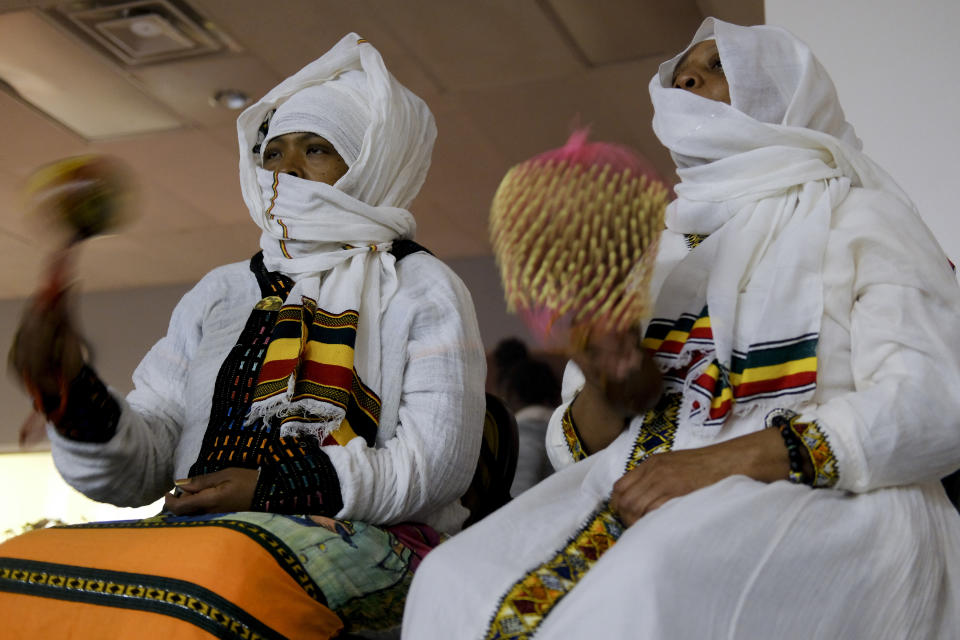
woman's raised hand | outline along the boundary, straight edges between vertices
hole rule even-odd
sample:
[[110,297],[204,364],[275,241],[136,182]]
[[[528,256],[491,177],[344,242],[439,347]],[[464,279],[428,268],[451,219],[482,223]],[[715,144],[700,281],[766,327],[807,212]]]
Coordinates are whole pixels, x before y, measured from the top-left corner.
[[50,416],[59,409],[63,409],[67,387],[81,371],[84,361],[82,346],[83,341],[75,327],[68,290],[60,290],[53,294],[41,293],[29,304],[22,317],[9,352],[9,365],[33,398],[36,409]]
[[588,384],[600,390],[612,409],[624,417],[635,415],[647,409],[655,403],[659,395],[661,378],[660,373],[647,352],[641,345],[637,330],[618,333],[591,334],[582,349],[573,354],[572,358],[584,374]]
[[583,347],[574,351],[570,356],[584,374],[586,383],[571,407],[573,418],[584,446],[591,452],[604,448],[617,437],[623,429],[626,420],[652,406],[659,396],[661,375],[649,355],[640,345],[638,331],[619,333],[591,334]]

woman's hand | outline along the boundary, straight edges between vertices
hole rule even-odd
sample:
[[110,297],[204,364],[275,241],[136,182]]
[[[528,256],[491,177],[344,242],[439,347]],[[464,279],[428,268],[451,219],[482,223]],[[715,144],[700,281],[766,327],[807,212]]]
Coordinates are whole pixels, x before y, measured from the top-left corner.
[[64,386],[75,379],[83,366],[82,339],[76,329],[69,306],[68,292],[62,291],[49,299],[35,298],[23,314],[9,353],[9,365],[37,402],[39,396],[44,399],[58,399],[64,390]]
[[609,505],[628,527],[643,516],[673,498],[680,497],[713,484],[732,475],[743,475],[765,483],[788,478],[789,460],[782,437],[777,429],[765,429],[758,432],[713,445],[695,449],[667,452],[651,456],[619,479],[614,485]]
[[659,395],[661,380],[660,372],[645,349],[640,344],[639,330],[631,330],[620,333],[609,333],[590,335],[584,348],[570,356],[583,372],[588,383],[601,390],[610,408],[625,417],[635,415],[647,409],[655,403]]
[[639,334],[636,330],[623,333],[591,335],[584,348],[571,354],[571,358],[583,372],[586,380],[585,385],[572,404],[571,410],[583,445],[591,453],[605,447],[619,435],[627,419],[644,411],[656,402],[660,392],[661,374],[649,356],[639,343]]
[[258,469],[230,467],[216,472],[176,482],[178,488],[183,492],[179,495],[167,494],[164,501],[164,509],[178,515],[192,515],[208,513],[224,513],[250,510],[259,476]]
[[712,447],[661,453],[652,456],[624,475],[615,483],[609,504],[628,527],[647,513],[659,507],[670,499],[682,496],[715,483],[729,475],[722,457],[711,453]]

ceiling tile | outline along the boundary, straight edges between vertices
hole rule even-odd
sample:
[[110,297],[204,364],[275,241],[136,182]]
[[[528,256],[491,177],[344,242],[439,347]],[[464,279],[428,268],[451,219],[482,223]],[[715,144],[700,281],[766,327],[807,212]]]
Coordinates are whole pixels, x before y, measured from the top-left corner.
[[560,76],[578,71],[582,65],[564,37],[537,3],[512,0],[491,0],[469,3],[416,0],[400,3],[389,0],[377,0],[368,2],[393,30],[395,35],[447,90],[454,90],[507,85]]
[[[741,22],[762,21],[763,0],[597,0],[486,0],[469,4],[443,0],[356,0],[331,4],[307,0],[187,0],[239,42],[244,51],[128,70],[140,85],[194,123],[194,128],[91,145],[0,91],[0,140],[0,267],[8,276],[0,279],[0,299],[30,293],[52,244],[49,231],[27,221],[18,198],[23,180],[39,165],[67,156],[92,151],[111,152],[130,164],[141,187],[140,216],[116,236],[94,240],[80,250],[82,286],[86,291],[194,281],[219,264],[248,258],[258,248],[259,229],[251,222],[239,190],[235,113],[210,108],[205,102],[212,86],[228,82],[259,98],[272,84],[319,56],[350,30],[372,40],[397,78],[425,99],[434,111],[440,128],[429,178],[413,207],[419,226],[418,239],[444,259],[489,255],[487,220],[490,202],[502,176],[511,165],[563,143],[576,121],[592,125],[594,139],[620,142],[637,148],[664,173],[673,176],[673,164],[650,130],[652,114],[646,85],[661,58],[685,45],[696,26],[688,15],[692,3],[702,12]],[[0,9],[53,5],[54,0],[27,2],[0,1]],[[615,63],[641,55],[655,45],[667,49],[658,55]],[[587,56],[604,63],[589,68]]]
[[224,225],[189,231],[158,233],[144,239],[130,233],[93,239],[82,248],[78,270],[84,290],[100,290],[198,281],[208,271],[222,264],[247,259],[259,250],[258,243],[260,230],[251,222],[242,224]]
[[695,0],[703,16],[712,16],[722,20],[742,25],[756,25],[765,23],[764,3],[757,0]]
[[271,0],[268,10],[261,0],[196,0],[193,4],[234,38],[251,54],[259,58],[282,78],[290,75],[322,55],[348,33],[355,32],[371,41],[382,55],[389,69],[404,84],[427,101],[439,90],[436,82],[425,73],[419,62],[392,34],[392,26],[384,12],[396,3],[391,2],[386,6],[361,0],[321,4],[299,0]]
[[253,100],[259,99],[283,78],[257,58],[250,55],[218,55],[218,56],[199,58],[171,64],[153,65],[135,69],[131,72],[144,88],[178,114],[196,123],[207,125],[215,125],[234,122],[240,113],[211,103],[212,96],[219,90],[230,89],[242,90]]
[[87,145],[84,140],[39,112],[27,106],[0,90],[0,112],[3,116],[0,122],[0,137],[3,141],[3,153],[0,153],[0,170],[4,170],[18,176],[25,177],[39,166],[67,156],[84,152]]
[[[476,123],[465,113],[457,100],[448,100],[437,104],[434,109],[440,133],[433,154],[430,173],[414,208],[421,233],[444,234],[444,255],[448,257],[482,255],[489,251],[484,242],[470,244],[473,240],[485,238],[487,231],[487,215],[492,197],[509,164],[506,153],[478,130]],[[458,230],[467,241],[449,242],[449,234]]]
[[547,0],[548,6],[554,10],[560,21],[590,62],[598,65],[659,55],[686,44],[702,20],[702,16],[694,0],[647,0],[641,3],[634,0],[609,0],[602,2],[584,2],[580,0]]
[[0,172],[0,230],[7,234],[26,240],[38,232],[36,227],[28,221],[22,189],[23,180],[4,172]]
[[36,245],[25,242],[20,238],[0,233],[0,275],[0,299],[5,299],[29,296],[37,288],[41,273],[46,265],[46,253],[38,249]]
[[202,215],[207,223],[212,221],[233,222],[244,210],[238,180],[238,159],[235,151],[227,148],[201,130],[193,129],[158,135],[143,136],[96,144],[97,150],[116,155],[130,164],[138,180],[150,181],[175,195]]
[[160,233],[178,232],[210,226],[215,220],[199,211],[172,192],[154,182],[141,180],[132,203],[133,210],[127,224],[118,231],[122,233],[128,233],[146,238],[153,237]]

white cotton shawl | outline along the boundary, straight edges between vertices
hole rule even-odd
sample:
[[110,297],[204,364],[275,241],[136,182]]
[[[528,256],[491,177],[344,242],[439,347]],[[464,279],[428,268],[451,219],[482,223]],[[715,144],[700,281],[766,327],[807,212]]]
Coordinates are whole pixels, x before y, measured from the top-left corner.
[[[833,211],[844,199],[852,186],[888,190],[913,207],[891,178],[859,151],[860,143],[843,114],[832,81],[807,47],[784,29],[769,26],[742,27],[707,18],[689,46],[714,38],[730,88],[731,106],[671,87],[672,73],[682,54],[663,64],[648,86],[655,109],[654,131],[676,160],[681,183],[674,188],[678,197],[667,209],[667,228],[682,234],[710,234],[668,277],[654,315],[660,318],[677,318],[683,313],[698,314],[705,303],[709,310],[714,352],[686,376],[684,392],[712,361],[719,364],[722,376],[729,373],[733,356],[746,354],[753,347],[818,336],[823,308],[822,262]],[[721,428],[722,420],[705,423],[707,412],[697,410],[696,393],[684,393],[686,404],[681,410],[681,424],[697,424],[699,436],[712,437]],[[733,412],[785,405],[783,397],[769,397],[733,404]],[[704,351],[704,344],[689,344],[670,361],[660,360],[664,369],[685,365],[694,350]],[[814,386],[793,391],[792,403],[812,398]]]
[[[287,304],[297,304],[306,298],[316,302],[318,308],[334,315],[350,309],[360,312],[353,366],[363,383],[378,396],[380,392],[380,318],[397,285],[395,259],[388,251],[397,238],[412,238],[417,225],[408,209],[425,180],[436,135],[435,121],[427,105],[389,74],[377,49],[351,32],[329,51],[277,86],[238,117],[240,179],[244,200],[254,221],[264,230],[260,241],[266,268],[288,275],[297,282],[287,298]],[[348,162],[349,169],[334,186],[264,171],[254,150],[261,125],[276,108],[282,117],[267,133],[267,139],[299,128],[329,139]],[[284,421],[283,435],[306,433],[322,438],[338,426],[344,415],[343,408],[329,403],[306,400],[291,404],[296,380],[292,375],[287,393],[254,404],[247,419],[302,415],[308,419]],[[359,115],[349,122],[337,121],[336,116],[346,111],[353,102]],[[296,109],[282,109],[287,100],[295,100]]]

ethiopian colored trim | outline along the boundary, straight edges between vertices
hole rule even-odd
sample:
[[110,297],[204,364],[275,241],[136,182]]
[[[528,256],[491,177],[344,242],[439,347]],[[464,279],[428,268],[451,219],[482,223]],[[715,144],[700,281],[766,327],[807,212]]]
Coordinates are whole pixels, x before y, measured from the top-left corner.
[[572,402],[564,412],[561,419],[561,426],[563,435],[569,452],[575,462],[585,459],[587,454],[582,444],[572,416]]
[[0,591],[4,591],[77,602],[135,610],[147,611],[177,618],[208,631],[215,637],[249,638],[258,640],[279,639],[283,636],[227,600],[205,588],[186,581],[152,575],[97,569],[13,558],[0,558]]
[[[325,438],[323,444],[344,444],[354,437],[361,436],[371,447],[375,441],[381,406],[380,398],[361,381],[354,366],[354,348],[359,321],[358,311],[352,310],[334,314],[316,307],[316,302],[304,297],[301,304],[284,304],[277,315],[252,400],[253,405],[287,392],[291,376],[296,376],[291,402],[306,399],[321,401],[343,408],[346,415],[340,426]],[[285,417],[283,421],[309,422],[310,418],[299,413]]]
[[[520,640],[530,638],[555,605],[567,595],[623,533],[624,525],[610,509],[607,501],[591,514],[586,522],[564,547],[546,562],[533,569],[516,582],[499,601],[485,636],[486,640]],[[674,441],[681,396],[677,394],[664,395],[656,407],[648,411],[627,462],[627,469],[631,469],[651,455],[670,450]]]
[[709,315],[706,305],[697,315],[689,313],[682,314],[678,319],[656,318],[650,320],[642,342],[644,347],[654,352],[659,359],[668,360],[676,359],[687,344],[709,347],[713,345],[713,337]]
[[726,419],[735,404],[742,404],[779,397],[810,393],[816,387],[818,334],[812,333],[781,340],[751,344],[747,350],[733,350],[729,371],[715,359],[706,361],[713,349],[713,338],[708,308],[704,307],[699,314],[683,314],[675,320],[657,318],[650,321],[642,345],[652,351],[656,360],[668,368],[664,378],[667,390],[680,391],[687,387],[686,378],[694,374],[688,389],[694,399],[691,403],[691,419],[701,412],[708,412],[703,421],[704,426],[719,425]]

